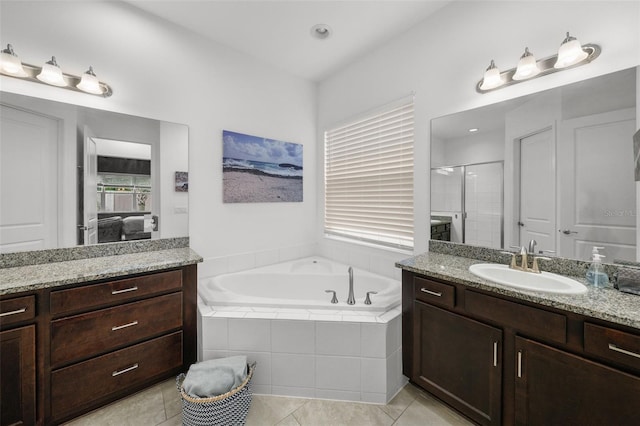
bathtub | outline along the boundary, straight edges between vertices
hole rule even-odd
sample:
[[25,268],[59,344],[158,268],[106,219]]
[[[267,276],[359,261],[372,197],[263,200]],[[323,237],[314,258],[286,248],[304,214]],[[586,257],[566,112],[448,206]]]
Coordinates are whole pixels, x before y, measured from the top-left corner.
[[[355,305],[348,305],[348,265],[316,256],[201,280],[198,287],[198,348],[200,360],[245,354],[250,362],[258,362],[251,387],[254,393],[287,396],[364,402],[385,404],[408,382],[402,374],[401,286],[399,281],[379,276],[357,268],[353,268]],[[327,289],[335,290],[339,303],[333,305]],[[378,291],[371,296],[372,305],[364,305],[365,294],[370,291]]]
[[[316,310],[321,309],[355,311],[365,311],[383,313],[399,305],[401,301],[401,287],[398,281],[371,273],[357,268],[353,268],[353,285],[356,302],[353,306],[347,304],[349,281],[348,270],[350,266],[319,257],[311,257],[235,273],[221,275],[201,281],[199,287],[199,295],[208,306],[241,306],[310,309]],[[336,290],[338,303],[331,303],[332,295],[325,290]],[[364,304],[366,293],[372,291],[378,293],[370,295],[371,305]]]

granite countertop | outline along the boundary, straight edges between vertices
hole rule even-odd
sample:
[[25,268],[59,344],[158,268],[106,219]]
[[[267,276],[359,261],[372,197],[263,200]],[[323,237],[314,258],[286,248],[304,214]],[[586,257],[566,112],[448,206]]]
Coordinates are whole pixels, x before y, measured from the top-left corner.
[[31,291],[77,283],[111,278],[166,269],[175,268],[202,262],[202,257],[187,247],[107,256],[84,259],[55,262],[35,265],[21,266],[0,269],[0,296],[27,291]]
[[487,263],[486,261],[432,252],[428,252],[396,263],[397,267],[429,277],[442,279],[510,297],[583,315],[608,321],[614,323],[640,329],[640,296],[620,292],[611,286],[604,288],[596,288],[589,285],[583,277],[570,277],[588,286],[587,293],[576,295],[569,295],[546,293],[523,290],[495,283],[478,277],[470,273],[468,269],[474,263]]

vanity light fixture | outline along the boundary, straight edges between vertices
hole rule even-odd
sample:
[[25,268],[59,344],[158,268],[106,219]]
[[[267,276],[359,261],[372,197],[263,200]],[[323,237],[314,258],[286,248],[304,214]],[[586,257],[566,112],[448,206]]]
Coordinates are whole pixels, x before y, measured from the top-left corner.
[[471,128],[467,130],[469,131],[467,132],[474,133],[479,131],[479,128]]
[[15,53],[11,44],[8,44],[6,49],[2,50],[0,58],[0,74],[7,76],[29,81],[51,85],[75,91],[106,97],[112,96],[113,92],[110,86],[103,82],[100,83],[91,66],[81,77],[69,74],[63,73],[54,56],[41,67],[28,64],[22,62]]
[[562,42],[557,54],[540,60],[536,60],[534,55],[526,47],[516,67],[503,72],[499,71],[492,60],[490,66],[485,73],[484,78],[476,84],[476,91],[482,94],[496,89],[525,81],[534,78],[571,68],[587,64],[596,59],[601,54],[601,46],[594,44],[589,44],[581,45],[578,40],[567,32],[566,38]]

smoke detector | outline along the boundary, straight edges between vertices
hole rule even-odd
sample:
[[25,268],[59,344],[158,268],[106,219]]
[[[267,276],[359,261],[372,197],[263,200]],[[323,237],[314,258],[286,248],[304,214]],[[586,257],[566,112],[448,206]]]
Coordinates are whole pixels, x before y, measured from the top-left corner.
[[312,37],[319,39],[325,39],[329,37],[332,33],[332,28],[325,24],[316,24],[311,28],[310,33]]

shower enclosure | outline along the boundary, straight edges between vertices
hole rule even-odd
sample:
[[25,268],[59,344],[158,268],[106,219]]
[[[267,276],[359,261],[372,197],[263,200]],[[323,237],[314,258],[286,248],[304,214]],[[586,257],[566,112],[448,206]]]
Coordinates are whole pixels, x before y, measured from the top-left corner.
[[432,239],[441,239],[442,234],[434,231],[438,225],[449,224],[450,229],[448,241],[499,249],[504,249],[503,221],[504,203],[503,187],[504,161],[497,161],[433,168],[431,170],[431,209]]

